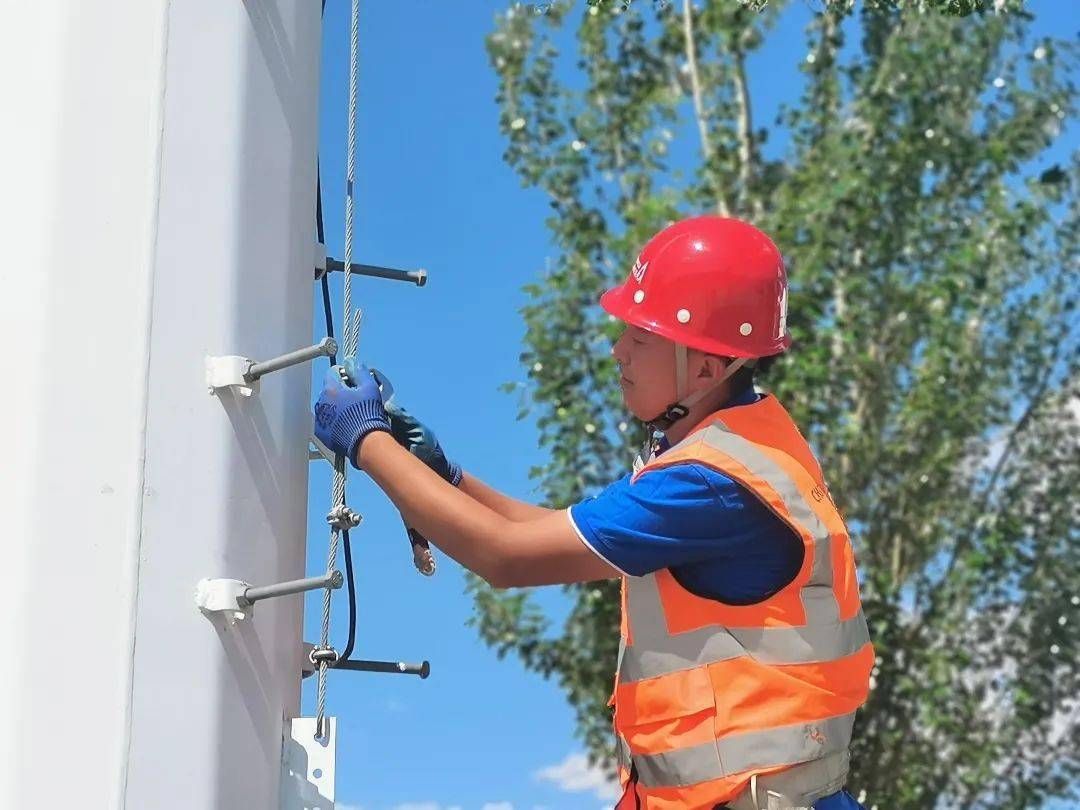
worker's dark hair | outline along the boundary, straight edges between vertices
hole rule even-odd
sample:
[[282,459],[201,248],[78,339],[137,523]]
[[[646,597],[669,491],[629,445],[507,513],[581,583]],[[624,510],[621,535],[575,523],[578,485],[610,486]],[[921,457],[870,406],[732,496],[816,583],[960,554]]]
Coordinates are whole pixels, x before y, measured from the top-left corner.
[[758,358],[754,365],[745,365],[737,370],[730,379],[730,392],[729,396],[734,397],[739,395],[752,387],[755,381],[768,373],[770,369],[780,357],[780,354]]

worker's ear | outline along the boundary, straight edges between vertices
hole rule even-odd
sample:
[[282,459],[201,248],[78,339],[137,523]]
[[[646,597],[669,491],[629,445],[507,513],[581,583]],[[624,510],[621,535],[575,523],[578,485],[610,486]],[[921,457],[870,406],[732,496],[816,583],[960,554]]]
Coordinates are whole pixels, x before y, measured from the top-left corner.
[[715,355],[707,354],[702,353],[702,357],[697,376],[701,378],[712,380],[719,380],[723,378],[731,358],[726,358]]

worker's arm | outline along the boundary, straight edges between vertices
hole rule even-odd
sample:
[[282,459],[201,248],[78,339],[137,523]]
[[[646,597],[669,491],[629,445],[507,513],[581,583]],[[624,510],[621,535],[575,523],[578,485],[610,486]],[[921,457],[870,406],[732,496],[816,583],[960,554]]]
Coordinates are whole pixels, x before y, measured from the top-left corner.
[[[504,517],[516,521],[526,521],[546,516],[555,511],[534,505],[511,497],[494,489],[474,476],[463,473],[460,465],[449,460],[433,430],[397,402],[385,403],[385,409],[390,422],[390,431],[397,443],[421,460],[433,471],[468,495]],[[345,369],[350,379],[359,378],[358,364],[352,359],[345,361]]]
[[531,504],[511,497],[494,489],[478,478],[468,473],[464,473],[458,488],[471,497],[504,517],[517,522],[534,520],[554,514],[562,514],[563,510],[555,510]]
[[315,407],[315,435],[330,449],[349,458],[354,465],[366,471],[396,505],[407,522],[453,558],[499,588],[587,581],[617,576],[619,572],[596,555],[578,535],[565,512],[547,512],[532,520],[514,521],[457,488],[462,474],[450,464],[440,465],[440,472],[399,444],[391,433],[392,427],[377,384],[367,367],[353,366],[347,374],[339,366],[330,369],[324,379],[324,388]]
[[368,433],[359,443],[354,460],[385,492],[408,522],[447,554],[497,587],[505,588],[589,581],[617,577],[620,573],[583,543],[564,511],[543,510],[544,515],[521,521],[508,518],[445,481],[396,442],[387,432]]
[[435,473],[473,498],[504,517],[516,521],[531,520],[548,515],[553,511],[511,497],[494,489],[473,475],[464,473],[460,465],[449,460],[435,434],[430,428],[398,404],[392,403],[385,406],[391,425],[391,434],[397,443],[423,462]]

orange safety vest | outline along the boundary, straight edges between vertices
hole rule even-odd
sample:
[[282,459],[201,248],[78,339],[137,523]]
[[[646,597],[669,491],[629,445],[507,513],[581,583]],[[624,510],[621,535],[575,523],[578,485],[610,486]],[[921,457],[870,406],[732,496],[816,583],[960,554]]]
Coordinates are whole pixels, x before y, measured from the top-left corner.
[[638,469],[633,479],[681,462],[706,465],[737,481],[762,501],[800,536],[804,546],[803,564],[792,582],[763,602],[737,606],[698,596],[681,586],[668,568],[642,577],[623,576],[621,641],[614,697],[620,780],[626,792],[617,807],[650,810],[711,810],[757,791],[757,780],[784,777],[785,794],[796,793],[804,804],[843,788],[854,714],[867,698],[874,653],[861,605],[853,553],[847,529],[829,494],[817,460],[785,409],[769,394],[753,404],[726,408],[705,419],[682,441]]

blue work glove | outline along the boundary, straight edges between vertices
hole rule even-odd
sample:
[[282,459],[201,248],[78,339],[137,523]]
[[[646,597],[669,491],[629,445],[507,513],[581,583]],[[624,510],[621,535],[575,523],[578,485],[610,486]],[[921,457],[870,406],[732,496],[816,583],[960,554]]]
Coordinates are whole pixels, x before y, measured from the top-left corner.
[[358,468],[356,461],[356,450],[361,440],[372,431],[390,431],[391,427],[378,385],[366,366],[346,361],[351,373],[346,372],[347,380],[343,379],[341,372],[345,370],[340,365],[329,369],[324,379],[324,388],[314,407],[316,436],[333,452],[347,456],[353,466]]
[[423,462],[438,475],[454,486],[458,486],[462,477],[462,469],[459,464],[449,461],[433,431],[404,409],[392,402],[386,405],[386,410],[390,418],[391,434],[398,443]]

